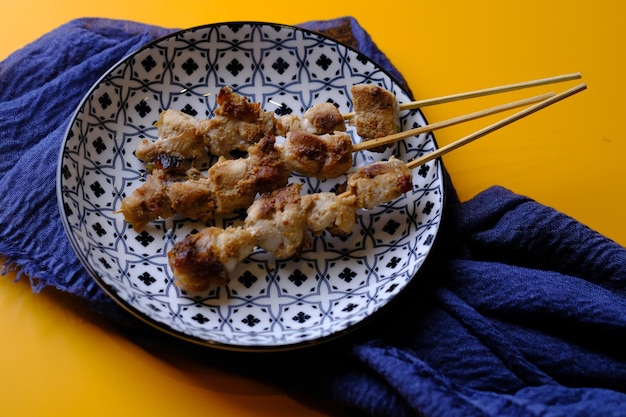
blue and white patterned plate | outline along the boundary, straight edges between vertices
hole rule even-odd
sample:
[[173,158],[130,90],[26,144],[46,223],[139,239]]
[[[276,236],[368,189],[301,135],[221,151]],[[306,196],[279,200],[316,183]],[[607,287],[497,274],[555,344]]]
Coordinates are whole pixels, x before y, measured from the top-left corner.
[[[318,34],[288,26],[263,23],[232,23],[208,25],[178,32],[150,44],[113,66],[90,90],[75,113],[61,150],[58,177],[58,195],[65,228],[75,251],[90,274],[109,295],[130,312],[164,332],[203,345],[239,350],[280,349],[303,346],[345,333],[394,299],[416,275],[428,254],[441,222],[444,189],[440,161],[435,161],[414,170],[414,190],[395,201],[372,210],[360,212],[357,226],[349,237],[341,239],[323,233],[299,259],[277,260],[258,249],[237,267],[228,285],[216,287],[202,294],[187,295],[174,285],[166,254],[175,242],[205,225],[179,217],[153,222],[139,234],[116,213],[122,200],[145,181],[146,167],[133,153],[143,138],[156,139],[155,123],[161,111],[172,107],[200,118],[212,117],[217,90],[225,85],[280,115],[288,113],[301,114],[313,104],[330,100],[343,112],[351,111],[351,85],[371,82],[394,92],[401,103],[411,98],[375,63],[354,50]],[[433,135],[425,134],[400,142],[384,153],[359,152],[353,159],[356,167],[394,155],[406,162],[437,148]],[[328,191],[342,179],[322,182],[293,175],[292,180],[304,183],[304,191]],[[401,122],[403,130],[426,124],[420,111],[402,111]],[[215,221],[215,225],[224,227],[240,221],[245,211]],[[352,129],[348,129],[355,142],[360,140]]]

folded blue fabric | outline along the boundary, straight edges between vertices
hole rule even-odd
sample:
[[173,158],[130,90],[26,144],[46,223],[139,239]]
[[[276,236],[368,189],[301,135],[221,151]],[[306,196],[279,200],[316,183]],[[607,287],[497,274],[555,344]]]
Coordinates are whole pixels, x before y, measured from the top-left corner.
[[97,19],[83,19],[68,23],[11,55],[0,64],[0,192],[3,197],[3,208],[0,215],[0,253],[8,258],[10,264],[28,275],[35,291],[51,286],[91,301],[95,304],[110,303],[102,291],[89,278],[70,247],[61,224],[55,194],[56,167],[61,144],[72,114],[87,91],[105,71],[123,57],[147,43],[172,31],[128,22],[113,22]]
[[[335,341],[298,351],[256,354],[216,351],[208,355],[198,347],[167,338],[135,323],[93,283],[73,253],[62,227],[55,196],[55,173],[60,144],[74,109],[92,84],[113,64],[146,43],[173,31],[139,23],[102,19],[79,19],[61,27],[0,62],[0,192],[4,203],[0,215],[0,254],[8,259],[8,265],[28,274],[35,292],[49,286],[78,296],[96,310],[119,323],[124,322],[131,338],[171,360],[182,354],[277,385],[297,397],[316,405],[326,401],[362,415],[385,416],[626,416],[626,249],[565,215],[500,187],[489,188],[468,202],[459,203],[451,186],[442,231],[422,272],[396,302],[362,328]],[[405,81],[355,19],[346,18],[302,24],[307,28],[323,32],[351,44],[382,64],[401,81]]]

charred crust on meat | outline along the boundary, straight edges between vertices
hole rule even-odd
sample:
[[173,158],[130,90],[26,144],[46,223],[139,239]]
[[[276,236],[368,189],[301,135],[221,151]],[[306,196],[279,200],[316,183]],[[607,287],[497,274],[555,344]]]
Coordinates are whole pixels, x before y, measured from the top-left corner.
[[260,103],[250,101],[244,97],[233,93],[232,88],[224,86],[226,87],[221,87],[217,95],[217,102],[219,106],[215,113],[222,115],[228,115],[240,120],[252,122],[257,120],[260,116],[261,112]]
[[[355,112],[355,116],[352,122],[355,126],[358,134],[364,140],[368,140],[392,134],[397,133],[398,129],[397,122],[397,105],[395,97],[391,92],[375,85],[371,84],[360,84],[352,86],[351,91],[353,98],[353,105]],[[383,152],[389,145],[383,145],[368,150],[375,152]]]
[[263,193],[286,185],[291,174],[275,146],[275,137],[272,135],[265,135],[260,141],[249,149],[249,157],[254,160],[250,174],[252,179],[251,184],[258,192]]
[[320,103],[312,107],[304,113],[304,118],[308,120],[315,129],[317,133],[331,133],[335,131],[345,131],[345,121],[342,114],[339,111],[335,105],[329,102],[323,102],[325,103]]

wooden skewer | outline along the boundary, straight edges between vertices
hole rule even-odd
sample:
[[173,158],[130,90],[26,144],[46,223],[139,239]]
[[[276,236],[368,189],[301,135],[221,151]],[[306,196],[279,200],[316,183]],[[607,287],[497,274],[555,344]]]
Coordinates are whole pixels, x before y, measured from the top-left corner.
[[[539,102],[555,95],[552,93],[547,93],[541,95],[521,100],[487,109],[435,123],[414,129],[383,137],[351,145],[352,147],[351,152],[354,152],[395,142],[404,138],[421,134],[427,132],[478,118],[483,117],[510,109],[527,105]],[[118,214],[124,211],[120,209],[114,211],[113,214]]]
[[[517,83],[494,87],[467,92],[450,95],[400,104],[400,110],[405,110],[419,108],[434,105],[447,103],[461,100],[480,97],[495,94],[513,91],[533,87],[568,81],[582,78],[581,72],[566,74],[557,76]],[[348,120],[355,116],[355,112],[350,112],[343,115],[344,119]]]
[[583,83],[547,99],[514,114],[456,141],[428,154],[407,163],[407,167],[411,170],[421,165],[469,143],[490,133],[525,117],[577,93],[586,89],[588,87]]
[[390,135],[357,143],[352,146],[352,151],[355,152],[362,150],[370,149],[396,142],[402,139],[461,123],[519,107],[543,101],[553,96],[555,93],[547,93],[537,96],[520,100],[490,108],[438,122]]

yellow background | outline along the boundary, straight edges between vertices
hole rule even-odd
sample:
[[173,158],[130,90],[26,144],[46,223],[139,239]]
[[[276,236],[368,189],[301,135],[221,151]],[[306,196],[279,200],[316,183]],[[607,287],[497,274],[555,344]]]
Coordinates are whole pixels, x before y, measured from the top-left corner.
[[[133,20],[177,29],[219,21],[254,20],[294,24],[309,20],[353,15],[406,77],[417,98],[428,98],[486,87],[580,71],[588,90],[443,157],[462,201],[490,186],[498,184],[560,210],[623,245],[626,241],[626,223],[623,219],[626,185],[624,107],[620,99],[625,90],[626,7],[613,0],[576,1],[554,0],[498,1],[406,0],[372,3],[350,0],[318,0],[314,2],[187,0],[183,2],[152,0],[91,2],[63,0],[55,2],[36,0],[25,2],[4,1],[0,6],[0,59],[67,21],[81,17],[106,17]],[[147,415],[307,416],[324,415],[327,410],[309,407],[268,386],[182,359],[157,356],[137,347],[69,297],[48,290],[34,296],[24,280],[14,284],[14,274],[0,280],[0,416]],[[567,84],[423,109],[428,120],[433,122],[550,89],[561,90],[574,84]],[[442,146],[484,125],[498,117],[436,132],[437,141]]]

